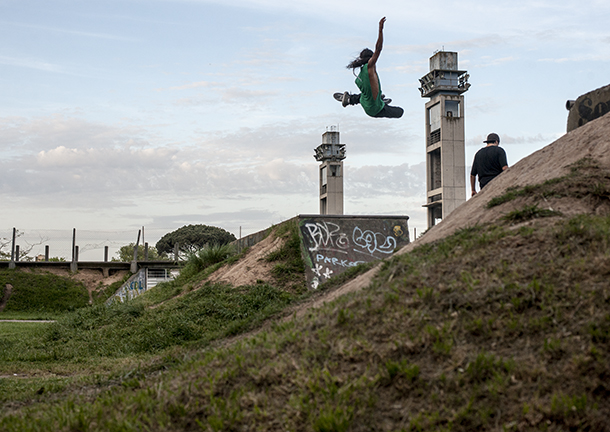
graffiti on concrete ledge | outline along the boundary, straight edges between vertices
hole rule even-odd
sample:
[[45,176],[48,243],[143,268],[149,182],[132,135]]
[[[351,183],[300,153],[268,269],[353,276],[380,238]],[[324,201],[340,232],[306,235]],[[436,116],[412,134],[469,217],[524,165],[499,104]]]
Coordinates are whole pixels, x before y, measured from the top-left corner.
[[610,112],[610,84],[582,95],[574,101],[568,101],[565,106],[569,111],[567,126],[567,133]]
[[106,305],[110,305],[116,301],[118,301],[122,303],[128,300],[130,300],[138,296],[147,290],[146,277],[146,269],[141,269],[135,274],[112,296],[106,301]]
[[303,254],[307,269],[307,280],[310,287],[316,289],[320,284],[350,268],[360,264],[388,257],[398,248],[409,243],[407,216],[398,217],[364,216],[359,217],[351,216],[308,215],[299,217],[299,223],[303,246]]

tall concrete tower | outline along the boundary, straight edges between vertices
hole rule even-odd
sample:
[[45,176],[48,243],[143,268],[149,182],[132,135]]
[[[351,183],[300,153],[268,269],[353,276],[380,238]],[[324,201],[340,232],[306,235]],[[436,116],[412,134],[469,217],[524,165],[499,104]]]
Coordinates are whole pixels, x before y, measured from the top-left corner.
[[315,157],[317,161],[321,162],[319,169],[320,199],[320,215],[343,215],[343,161],[345,158],[345,145],[340,143],[340,134],[336,126],[330,126],[322,136],[322,144],[315,149]]
[[421,87],[419,88],[422,97],[430,98],[425,107],[427,176],[427,203],[423,206],[428,208],[428,228],[434,226],[439,219],[443,219],[466,200],[465,157],[464,100],[462,94],[470,88],[468,72],[458,70],[458,54],[454,52],[441,51],[434,54],[430,59],[430,72],[420,79]]

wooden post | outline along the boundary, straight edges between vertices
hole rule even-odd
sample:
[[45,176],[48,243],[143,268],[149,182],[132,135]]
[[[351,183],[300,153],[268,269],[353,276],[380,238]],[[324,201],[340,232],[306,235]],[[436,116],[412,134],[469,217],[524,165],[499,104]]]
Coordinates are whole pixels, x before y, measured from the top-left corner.
[[49,245],[46,245],[45,248],[45,262],[48,262],[50,257],[50,250]]
[[106,246],[104,248],[104,262],[108,262],[108,258],[109,248],[110,247]]
[[177,243],[175,243],[174,248],[174,259],[177,263],[179,259],[179,244]]

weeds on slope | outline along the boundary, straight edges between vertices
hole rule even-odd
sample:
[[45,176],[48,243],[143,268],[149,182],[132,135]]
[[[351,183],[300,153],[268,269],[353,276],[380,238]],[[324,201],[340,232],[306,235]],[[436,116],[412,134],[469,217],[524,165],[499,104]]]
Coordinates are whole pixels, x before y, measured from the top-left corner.
[[342,297],[298,321],[278,322],[275,327],[232,346],[201,354],[161,376],[136,379],[91,401],[76,396],[48,407],[36,405],[0,419],[0,429],[7,430],[230,430],[359,431],[382,430],[410,431],[535,430],[606,430],[608,415],[610,339],[610,254],[607,234],[610,220],[604,217],[586,216],[570,219],[539,220],[525,229],[511,230],[501,226],[473,227],[459,232],[443,241],[423,246],[387,261],[369,289]]
[[601,168],[597,162],[589,158],[583,158],[570,166],[570,172],[565,176],[548,180],[540,184],[532,185],[528,185],[521,187],[511,187],[506,190],[504,194],[492,198],[487,204],[487,208],[491,208],[514,200],[518,198],[526,198],[530,197],[543,199],[571,197],[579,199],[590,199],[597,203],[610,201],[610,173],[606,170]]
[[10,270],[0,270],[0,300],[2,299],[8,283],[13,286],[12,291],[4,310],[6,312],[57,313],[74,310],[89,305],[89,297],[86,287],[81,283],[49,273],[26,272],[15,269]]

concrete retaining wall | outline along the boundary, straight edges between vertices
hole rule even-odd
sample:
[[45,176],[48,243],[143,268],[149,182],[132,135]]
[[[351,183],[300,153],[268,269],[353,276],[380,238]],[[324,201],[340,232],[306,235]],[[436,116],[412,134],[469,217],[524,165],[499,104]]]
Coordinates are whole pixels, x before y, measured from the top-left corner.
[[585,124],[610,112],[610,85],[608,85],[582,95],[578,97],[569,111],[567,126],[567,133]]
[[123,302],[134,298],[147,291],[146,276],[146,269],[141,269],[128,279],[115,294],[114,294],[106,301],[106,305],[110,305],[116,301]]
[[356,265],[389,257],[397,250],[409,243],[408,216],[356,216],[334,215],[299,215],[299,225],[302,244],[302,253],[306,268],[307,283],[310,288],[316,289],[318,285]]

